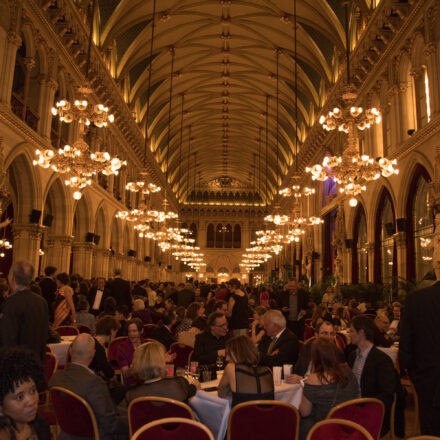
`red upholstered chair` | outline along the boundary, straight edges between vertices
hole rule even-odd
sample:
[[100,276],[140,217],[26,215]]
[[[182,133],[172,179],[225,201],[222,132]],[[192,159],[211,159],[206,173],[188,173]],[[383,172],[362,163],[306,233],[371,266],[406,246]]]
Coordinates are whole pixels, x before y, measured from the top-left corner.
[[170,352],[172,353],[176,353],[176,357],[173,362],[176,368],[185,368],[187,365],[188,361],[188,357],[191,351],[193,351],[193,348],[184,344],[181,344],[177,342],[170,345]]
[[79,332],[77,328],[72,326],[61,326],[57,328],[56,329],[60,336],[75,336],[79,334]]
[[60,387],[51,387],[50,393],[57,421],[59,428],[67,434],[74,436],[91,438],[99,440],[99,432],[95,416],[89,404],[81,397],[67,389]]
[[352,421],[364,427],[371,435],[375,440],[380,438],[380,436],[385,409],[383,402],[375,398],[360,398],[347,401],[338,405],[331,409],[326,419],[343,419]]
[[156,420],[142,427],[133,435],[132,440],[215,440],[214,437],[209,429],[201,423],[194,420],[179,418],[168,418],[166,419]]
[[308,433],[306,440],[374,440],[370,434],[365,428],[358,424],[349,420],[337,419],[326,419],[315,424]]
[[421,436],[417,436],[406,439],[408,440],[440,440],[440,437],[433,436],[427,435],[419,435]]
[[112,367],[116,369],[117,367],[117,352],[119,344],[127,339],[127,337],[118,337],[114,339],[110,342],[110,343],[107,350],[107,356],[108,360],[112,366]]
[[86,325],[80,324],[82,325],[78,325],[78,329],[79,333],[85,333],[90,334],[92,333],[90,327],[89,327]]
[[143,337],[144,339],[151,338],[152,333],[157,326],[156,324],[147,324],[143,326]]
[[49,381],[52,375],[54,374],[58,367],[58,360],[56,356],[52,353],[46,351],[45,358],[45,380],[46,390],[40,393],[40,397],[39,404],[41,406],[47,404],[49,401],[49,393],[47,387]]
[[294,406],[286,402],[266,400],[257,400],[246,402],[236,405],[231,411],[228,422],[227,440],[240,440],[248,438],[254,440],[267,440],[273,438],[279,440],[296,440],[298,436],[299,423],[300,419],[298,411]]
[[185,403],[171,399],[162,397],[152,397],[147,396],[137,398],[130,402],[128,409],[129,429],[130,437],[143,426],[153,421],[166,418],[175,417],[183,419],[191,419],[195,420],[194,414],[191,408]]
[[304,336],[304,341],[306,341],[311,338],[314,337],[315,333],[313,328],[310,326],[306,324],[305,323]]

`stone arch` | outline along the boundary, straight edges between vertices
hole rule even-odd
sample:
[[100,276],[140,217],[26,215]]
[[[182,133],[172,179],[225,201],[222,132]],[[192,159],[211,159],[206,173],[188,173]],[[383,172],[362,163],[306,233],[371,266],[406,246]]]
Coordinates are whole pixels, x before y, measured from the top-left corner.
[[71,198],[67,196],[65,186],[62,182],[60,176],[54,173],[47,186],[47,190],[44,197],[44,201],[42,213],[42,220],[48,215],[53,216],[51,225],[48,229],[48,234],[61,235],[66,236],[71,234],[72,222],[72,207],[70,202]]
[[110,245],[110,235],[108,232],[108,219],[107,212],[103,203],[101,203],[97,210],[95,219],[95,223],[94,234],[100,237],[98,245],[97,243],[97,248],[104,249],[108,249]]
[[122,251],[126,256],[129,249],[133,249],[132,232],[132,231],[127,222],[126,222],[123,229],[123,236]]
[[73,226],[73,231],[74,241],[79,242],[86,242],[86,234],[91,231],[90,204],[87,195],[84,193],[82,198],[76,202],[75,206]]
[[425,44],[423,33],[419,32],[415,34],[412,44],[411,51],[411,63],[413,67],[417,68],[422,66],[426,64],[424,52]]
[[[5,164],[9,173],[9,182],[11,190],[11,197],[14,208],[15,221],[18,223],[28,223],[30,214],[32,209],[36,209],[40,210],[41,206],[41,182],[39,178],[36,174],[35,168],[31,164],[28,152],[19,147],[16,147],[11,150],[14,152],[6,158]],[[14,151],[16,148],[20,151]]]
[[110,233],[110,245],[113,251],[116,252],[121,252],[122,227],[122,222],[114,216],[113,216],[111,224]]

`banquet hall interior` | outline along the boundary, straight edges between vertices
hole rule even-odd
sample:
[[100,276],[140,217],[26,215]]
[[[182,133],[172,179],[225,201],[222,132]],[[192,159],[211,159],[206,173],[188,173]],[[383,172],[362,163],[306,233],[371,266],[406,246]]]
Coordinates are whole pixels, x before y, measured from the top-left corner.
[[[92,283],[99,279],[109,280],[116,274],[130,283],[163,291],[165,281],[171,286],[185,285],[207,294],[210,286],[222,287],[232,279],[240,281],[242,290],[271,286],[267,298],[257,298],[269,309],[273,291],[295,279],[318,305],[325,291],[371,305],[404,303],[406,293],[431,284],[440,274],[440,188],[440,1],[429,0],[0,0],[0,274],[5,279],[14,263],[26,261],[34,267],[34,278],[44,279],[46,267]],[[417,434],[418,399],[412,386],[411,433]],[[226,417],[213,439],[232,434]],[[291,310],[289,301],[280,310]]]

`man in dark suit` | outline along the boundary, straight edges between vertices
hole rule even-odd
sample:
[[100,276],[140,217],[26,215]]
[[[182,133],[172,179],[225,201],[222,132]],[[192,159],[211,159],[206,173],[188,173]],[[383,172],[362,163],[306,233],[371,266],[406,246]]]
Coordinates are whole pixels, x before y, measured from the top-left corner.
[[214,312],[209,315],[207,322],[207,330],[204,332],[197,335],[196,334],[194,350],[194,360],[202,364],[214,364],[219,356],[220,357],[225,358],[225,346],[226,342],[229,338],[228,333],[228,323],[225,314],[220,312]]
[[24,261],[20,261],[13,264],[10,270],[8,277],[11,292],[4,302],[0,319],[0,338],[2,346],[24,346],[34,351],[44,366],[46,342],[48,338],[49,328],[49,320],[48,307],[46,301],[40,296],[32,292],[29,288],[29,286],[34,276],[34,267],[28,262]]
[[174,310],[170,310],[163,313],[163,319],[162,324],[154,329],[151,335],[151,338],[156,340],[164,345],[167,351],[169,350],[172,343],[176,342],[176,340],[171,333],[171,329],[176,322],[176,316]]
[[118,305],[126,305],[130,311],[132,308],[132,297],[130,289],[130,285],[128,281],[121,278],[121,269],[114,269],[114,279],[108,283],[108,287],[110,291],[110,295],[115,299]]
[[414,384],[418,396],[421,434],[425,435],[440,436],[440,334],[439,329],[440,305],[440,281],[429,287],[415,292],[408,297],[401,324],[401,334],[399,348],[401,361],[408,370],[411,379]]
[[382,436],[389,431],[390,413],[391,408],[397,388],[397,374],[394,368],[393,362],[389,356],[374,346],[373,341],[374,340],[375,326],[372,320],[365,316],[356,316],[350,322],[350,333],[351,343],[357,347],[357,350],[352,350],[348,356],[348,363],[357,379],[360,386],[361,393],[361,397],[371,397],[379,399],[384,403],[385,409],[385,414],[382,429]]
[[[286,380],[289,383],[299,383],[303,376],[310,372],[311,354],[311,348],[313,341],[317,338],[322,338],[327,339],[336,344],[336,333],[333,324],[327,321],[322,321],[316,326],[315,333],[315,339],[311,340],[303,346],[297,362],[296,363],[293,370],[293,374],[289,376]],[[340,363],[345,363],[345,356],[338,348],[339,359]]]
[[[53,375],[49,381],[49,388],[55,386],[63,387],[77,394],[86,400],[90,405],[95,415],[101,440],[112,440],[119,437],[127,439],[128,433],[127,419],[116,414],[110,395],[109,391],[103,379],[97,375],[89,368],[95,353],[95,341],[89,334],[80,334],[74,341],[70,349],[71,361],[67,369],[59,370]],[[60,440],[75,440],[79,437],[72,436],[62,431],[57,438]]]
[[278,310],[270,310],[264,314],[264,326],[266,333],[261,340],[258,347],[261,355],[260,364],[268,366],[281,366],[284,364],[295,364],[298,357],[298,339],[295,334],[286,328],[286,320],[282,313]]
[[52,305],[56,295],[57,285],[55,280],[55,276],[57,268],[53,266],[48,266],[44,269],[45,277],[39,282],[39,286],[43,297],[46,301],[48,305],[49,313],[49,318],[52,323],[53,321],[53,310]]
[[304,289],[299,287],[295,279],[291,279],[284,287],[284,289],[279,299],[281,308],[285,315],[287,322],[287,327],[301,339],[304,333],[306,311],[308,306],[308,297],[307,293]]
[[191,284],[192,283],[185,283],[185,288],[181,290],[176,292],[175,298],[175,302],[176,306],[182,306],[186,308],[193,302],[195,301],[195,293]]
[[104,305],[105,299],[112,295],[109,289],[105,287],[105,278],[99,276],[96,280],[96,286],[91,287],[88,293],[87,298],[90,305],[90,313],[96,316],[104,310]]

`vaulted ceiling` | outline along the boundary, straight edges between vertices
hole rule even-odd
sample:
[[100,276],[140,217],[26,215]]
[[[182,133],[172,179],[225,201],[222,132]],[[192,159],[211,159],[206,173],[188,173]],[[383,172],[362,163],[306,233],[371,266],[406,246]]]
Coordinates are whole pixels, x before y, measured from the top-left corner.
[[[156,0],[153,47],[150,60],[154,0],[99,0],[97,13],[99,29],[95,29],[97,43],[104,53],[111,53],[111,69],[117,81],[122,85],[127,101],[135,113],[138,122],[144,129],[148,115],[148,144],[164,171],[168,162],[168,180],[179,201],[185,203],[194,189],[207,188],[209,182],[221,178],[231,179],[259,193],[259,198],[263,203],[272,199],[283,176],[295,162],[295,152],[299,149],[322,106],[329,88],[336,80],[337,61],[345,49],[344,10],[340,0],[296,0],[297,34],[296,55],[294,37],[294,0]],[[354,7],[368,10],[370,1],[357,0]],[[297,97],[295,97],[295,69],[297,73]],[[148,73],[151,59],[151,77]],[[171,68],[173,72],[171,94]],[[298,134],[298,147],[294,144]]]

